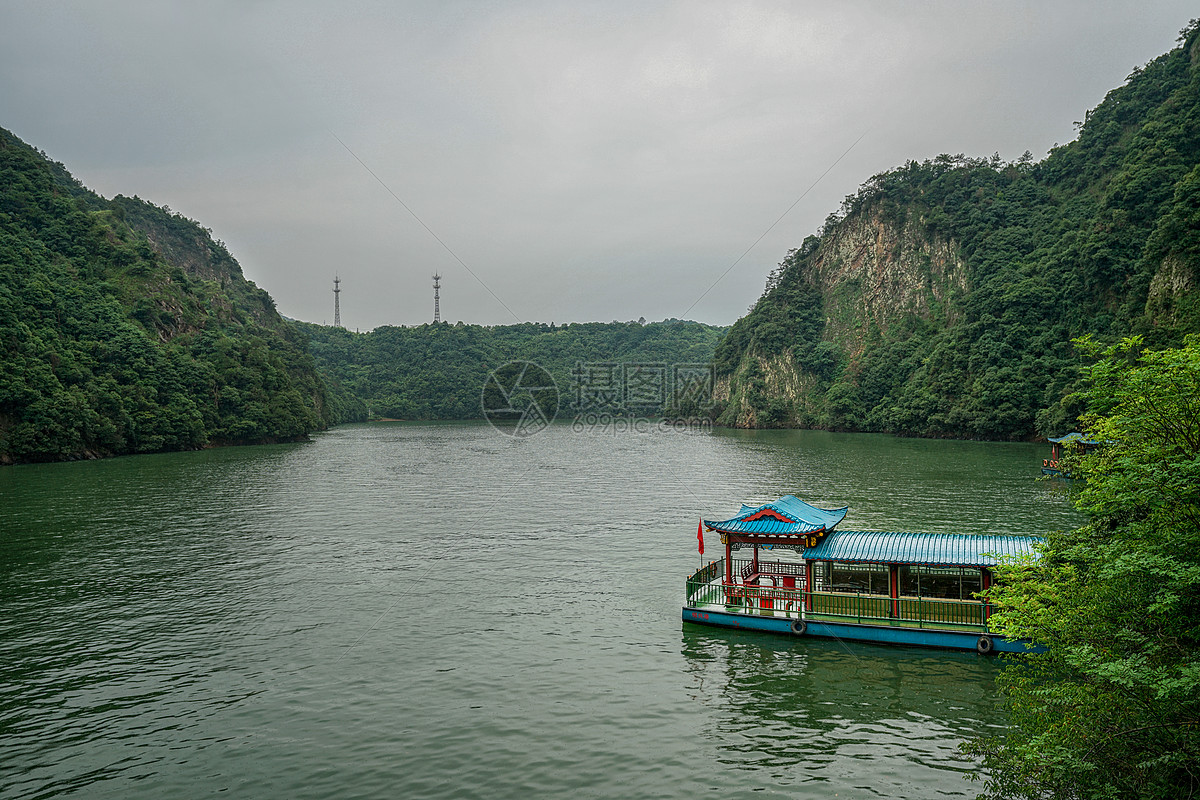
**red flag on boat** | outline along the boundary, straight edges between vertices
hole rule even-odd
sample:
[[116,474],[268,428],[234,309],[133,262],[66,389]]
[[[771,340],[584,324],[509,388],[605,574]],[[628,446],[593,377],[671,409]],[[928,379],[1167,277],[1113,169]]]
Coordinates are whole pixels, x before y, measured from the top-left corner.
[[702,555],[704,554],[703,525],[702,519],[698,526],[697,536],[698,542],[698,546],[699,554]]

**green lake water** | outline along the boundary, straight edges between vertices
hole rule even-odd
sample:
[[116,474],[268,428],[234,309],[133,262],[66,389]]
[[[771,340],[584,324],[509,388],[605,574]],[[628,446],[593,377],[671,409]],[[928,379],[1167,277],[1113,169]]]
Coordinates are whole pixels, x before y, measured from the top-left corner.
[[956,755],[962,740],[1005,724],[992,684],[1000,662],[971,654],[869,646],[686,626],[679,621],[684,579],[697,566],[696,519],[728,516],[741,504],[792,493],[817,505],[851,507],[843,527],[894,530],[1037,533],[1078,524],[1063,485],[1036,481],[1044,447],[795,431],[575,431],[562,423],[528,439],[510,439],[484,424],[342,426],[305,443],[0,469],[0,798],[192,798],[219,795],[253,798],[804,797],[973,797],[972,764]]

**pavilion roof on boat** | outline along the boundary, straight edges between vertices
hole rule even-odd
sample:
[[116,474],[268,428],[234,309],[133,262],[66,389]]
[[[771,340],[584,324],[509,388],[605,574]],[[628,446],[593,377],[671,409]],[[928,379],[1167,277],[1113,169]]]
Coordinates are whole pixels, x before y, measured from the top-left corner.
[[1072,431],[1060,437],[1048,437],[1047,441],[1056,444],[1078,444],[1084,446],[1090,446],[1099,445],[1098,441],[1089,438],[1080,432]]
[[820,509],[806,503],[791,495],[786,495],[773,502],[758,506],[743,505],[738,514],[727,520],[718,521],[702,520],[707,529],[749,540],[760,538],[778,539],[822,536],[843,520],[849,507],[837,509]]

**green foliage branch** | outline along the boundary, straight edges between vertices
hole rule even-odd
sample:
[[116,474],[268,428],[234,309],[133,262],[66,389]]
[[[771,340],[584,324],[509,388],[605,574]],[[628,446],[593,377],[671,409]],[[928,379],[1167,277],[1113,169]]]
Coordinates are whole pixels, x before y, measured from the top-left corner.
[[988,776],[983,798],[1185,798],[1200,794],[1200,337],[1189,336],[1181,348],[1146,351],[1139,336],[1105,348],[1086,338],[1076,343],[1095,362],[1085,370],[1085,431],[1103,444],[1097,452],[1080,457],[1070,468],[1087,479],[1075,502],[1090,520],[1079,529],[1049,534],[1040,558],[1003,566],[990,598],[1003,609],[993,620],[1005,636],[1030,639],[1048,648],[1044,653],[1019,657],[998,678],[1013,724],[1004,734],[979,738],[965,748],[983,760]]

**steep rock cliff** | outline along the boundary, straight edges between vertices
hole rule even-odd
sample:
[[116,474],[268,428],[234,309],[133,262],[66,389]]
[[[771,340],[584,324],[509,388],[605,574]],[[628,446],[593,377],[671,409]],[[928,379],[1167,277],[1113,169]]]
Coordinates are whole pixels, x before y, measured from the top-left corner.
[[[735,327],[754,329],[750,345],[736,370],[719,370],[714,398],[723,408],[721,423],[741,427],[769,427],[819,424],[825,405],[824,394],[837,363],[855,364],[869,344],[911,327],[916,319],[927,325],[955,324],[962,315],[960,303],[968,288],[965,267],[954,243],[928,231],[920,219],[895,220],[874,207],[846,217],[807,251],[793,251],[784,263],[756,312]],[[808,314],[800,325],[770,319],[785,316],[789,304],[803,304]],[[743,330],[736,330],[724,347],[727,352]]]
[[921,220],[912,219],[899,222],[888,218],[877,207],[846,218],[823,239],[809,266],[813,282],[824,300],[826,336],[852,359],[861,355],[866,342],[874,335],[887,335],[891,328],[913,315],[930,322],[954,324],[962,317],[958,302],[968,291],[965,266],[954,243],[928,231]]

